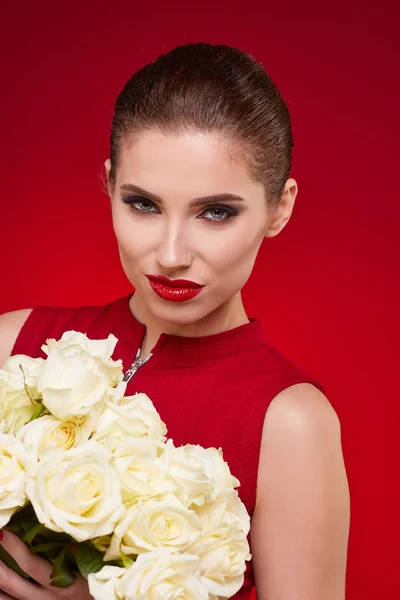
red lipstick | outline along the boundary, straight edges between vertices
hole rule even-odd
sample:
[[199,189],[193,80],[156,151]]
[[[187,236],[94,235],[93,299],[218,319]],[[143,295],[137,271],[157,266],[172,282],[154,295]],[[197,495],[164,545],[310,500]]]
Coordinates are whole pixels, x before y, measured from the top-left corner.
[[190,280],[180,279],[171,280],[162,276],[150,275],[146,275],[153,290],[157,295],[163,299],[176,302],[186,301],[196,296],[204,287],[204,286]]

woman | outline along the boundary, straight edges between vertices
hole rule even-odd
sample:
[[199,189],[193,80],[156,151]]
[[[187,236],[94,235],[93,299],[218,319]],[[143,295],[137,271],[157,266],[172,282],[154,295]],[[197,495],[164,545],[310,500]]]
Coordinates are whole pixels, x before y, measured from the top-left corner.
[[[112,127],[110,157],[105,164],[114,225],[122,266],[136,293],[101,307],[62,308],[46,307],[12,312],[1,316],[1,363],[12,353],[39,356],[46,337],[59,337],[67,328],[82,331],[92,338],[106,338],[112,331],[119,340],[113,357],[123,359],[129,394],[144,392],[150,395],[176,444],[193,443],[221,447],[234,475],[241,481],[240,495],[252,517],[250,540],[253,559],[246,572],[244,586],[235,598],[248,599],[255,582],[258,600],[343,600],[349,523],[349,493],[341,446],[339,421],[320,384],[294,366],[267,341],[259,319],[247,318],[240,292],[251,273],[261,242],[280,233],[290,218],[297,193],[296,181],[290,178],[292,139],[288,109],[268,74],[252,57],[235,48],[199,43],[176,48],[138,71],[127,83],[117,99]],[[0,564],[0,600],[12,598],[36,600],[63,598],[81,600],[91,597],[82,578],[69,589],[57,590],[48,585],[50,565],[33,555],[10,532],[4,531],[3,545],[38,583],[34,586]]]

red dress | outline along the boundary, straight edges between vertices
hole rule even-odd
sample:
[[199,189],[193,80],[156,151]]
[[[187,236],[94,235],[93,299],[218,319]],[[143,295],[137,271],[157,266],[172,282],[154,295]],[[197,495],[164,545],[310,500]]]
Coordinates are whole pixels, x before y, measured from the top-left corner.
[[[262,430],[266,411],[273,398],[282,390],[296,383],[307,382],[324,391],[320,384],[290,362],[267,341],[260,319],[251,318],[250,322],[227,331],[203,337],[182,337],[163,333],[158,340],[148,361],[140,367],[129,382],[126,394],[146,393],[153,402],[176,445],[189,443],[221,448],[233,474],[240,480],[239,494],[251,517],[255,507],[257,474]],[[40,348],[48,337],[59,339],[66,330],[80,331],[93,339],[102,339],[113,333],[119,340],[112,358],[122,359],[125,371],[129,368],[141,346],[145,333],[145,326],[136,320],[129,308],[129,297],[125,297],[103,306],[88,306],[76,308],[38,307],[33,310],[22,329],[11,354],[25,354],[35,357],[45,357]],[[234,596],[235,600],[246,600],[250,597],[254,582],[252,563],[248,562],[243,588]]]

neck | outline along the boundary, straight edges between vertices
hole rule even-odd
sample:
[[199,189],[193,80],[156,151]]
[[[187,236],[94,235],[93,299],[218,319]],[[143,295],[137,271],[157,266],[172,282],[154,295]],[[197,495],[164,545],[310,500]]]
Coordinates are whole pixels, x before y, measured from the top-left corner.
[[203,337],[229,330],[249,322],[244,308],[240,291],[229,300],[229,301],[201,319],[195,322],[187,324],[182,324],[170,321],[162,321],[158,319],[150,312],[145,304],[135,291],[129,302],[131,312],[139,322],[143,323],[146,327],[146,333],[141,347],[140,358],[144,359],[148,357],[151,351],[154,347],[159,337],[162,333],[186,337]]

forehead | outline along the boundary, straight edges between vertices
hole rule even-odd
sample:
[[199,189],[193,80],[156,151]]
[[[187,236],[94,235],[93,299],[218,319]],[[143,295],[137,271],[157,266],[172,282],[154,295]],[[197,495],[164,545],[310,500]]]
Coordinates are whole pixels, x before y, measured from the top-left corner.
[[216,136],[198,133],[173,136],[156,131],[146,131],[122,146],[117,172],[117,186],[127,183],[133,183],[161,196],[165,196],[170,193],[176,195],[197,196],[227,192],[248,195],[263,193],[263,186],[251,179],[243,163],[234,157],[232,151],[228,144]]

